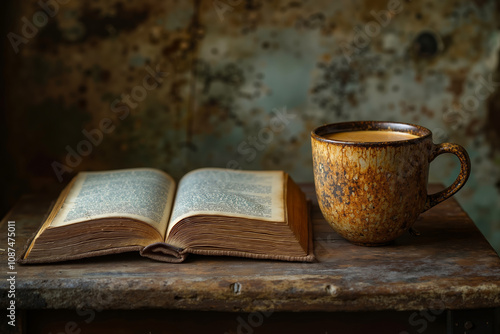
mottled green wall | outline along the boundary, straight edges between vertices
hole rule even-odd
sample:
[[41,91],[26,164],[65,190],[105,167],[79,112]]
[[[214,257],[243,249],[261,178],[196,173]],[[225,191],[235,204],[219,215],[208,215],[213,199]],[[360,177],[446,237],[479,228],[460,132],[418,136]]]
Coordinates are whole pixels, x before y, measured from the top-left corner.
[[[457,198],[495,247],[500,250],[500,93],[497,77],[500,42],[498,23],[498,5],[493,1],[247,1],[239,0],[195,1],[52,0],[45,10],[35,1],[10,2],[8,35],[5,45],[4,80],[6,84],[5,116],[9,171],[15,175],[5,185],[13,194],[50,187],[59,181],[53,167],[73,169],[59,175],[64,183],[77,171],[142,166],[162,168],[178,178],[189,170],[202,166],[239,167],[246,169],[285,169],[298,181],[312,181],[309,133],[317,125],[331,122],[374,119],[418,123],[433,130],[435,142],[450,141],[460,143],[469,150],[473,166],[472,177]],[[439,157],[431,169],[431,180],[450,184],[458,172],[458,162],[452,157]],[[68,152],[79,149],[86,157],[67,159]],[[93,135],[94,144],[85,146],[86,135],[82,130]]]

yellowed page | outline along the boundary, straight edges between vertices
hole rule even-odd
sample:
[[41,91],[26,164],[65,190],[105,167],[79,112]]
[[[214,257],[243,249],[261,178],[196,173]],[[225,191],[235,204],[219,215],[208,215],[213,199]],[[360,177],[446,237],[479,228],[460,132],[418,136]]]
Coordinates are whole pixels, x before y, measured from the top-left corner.
[[112,218],[119,217],[135,219],[149,224],[153,227],[164,237],[175,193],[175,181],[167,174],[157,169],[145,168],[137,168],[99,172],[83,172],[78,175],[71,189],[60,210],[51,223],[49,228],[63,226],[80,222],[103,218]]
[[167,235],[175,224],[184,218],[190,216],[208,214],[256,219],[267,221],[285,221],[283,192],[284,182],[284,171],[244,171],[216,168],[203,168],[188,173],[180,181],[168,228]]

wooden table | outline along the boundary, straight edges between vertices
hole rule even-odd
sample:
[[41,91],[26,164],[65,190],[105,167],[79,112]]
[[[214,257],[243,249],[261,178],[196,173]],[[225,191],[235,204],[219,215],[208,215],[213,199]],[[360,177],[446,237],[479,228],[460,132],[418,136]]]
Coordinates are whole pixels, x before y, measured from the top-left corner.
[[[431,333],[432,329],[443,330],[448,317],[448,330],[456,329],[458,333],[469,332],[464,327],[492,329],[494,308],[500,307],[500,259],[456,201],[451,198],[420,216],[415,228],[422,234],[418,237],[405,234],[392,245],[373,248],[352,245],[337,235],[321,216],[311,184],[301,185],[314,204],[312,212],[317,263],[293,263],[222,257],[191,256],[183,264],[167,264],[143,258],[136,253],[116,255],[49,265],[16,266],[16,331],[70,333],[96,332],[103,326],[105,332],[142,333],[173,332],[265,333],[288,332],[347,333]],[[1,222],[0,248],[7,248],[7,220],[15,221],[16,237],[16,251],[20,253],[28,237],[37,229],[55,196],[33,196],[24,197]],[[7,253],[2,250],[0,257],[3,269],[0,284],[2,310],[8,306],[9,274]],[[442,186],[432,185],[429,192],[436,192]],[[463,314],[443,310],[465,310]]]

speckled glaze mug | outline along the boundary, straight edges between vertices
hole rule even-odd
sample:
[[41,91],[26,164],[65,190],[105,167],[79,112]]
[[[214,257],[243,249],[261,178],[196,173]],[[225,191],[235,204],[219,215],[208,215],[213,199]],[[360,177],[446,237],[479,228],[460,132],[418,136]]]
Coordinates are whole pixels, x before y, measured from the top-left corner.
[[[421,126],[394,122],[366,121],[368,122],[349,122],[323,125],[314,130],[311,136],[315,186],[319,205],[324,217],[337,233],[353,243],[368,246],[382,245],[392,241],[411,228],[420,214],[455,194],[466,182],[470,173],[470,160],[464,148],[459,145],[449,143],[433,144],[431,131]],[[430,162],[443,153],[453,153],[460,159],[461,167],[459,175],[453,184],[442,191],[431,195],[427,195],[427,182]],[[371,142],[359,142],[328,139],[324,137],[335,133],[368,130],[404,132],[416,136],[412,139],[395,141]]]

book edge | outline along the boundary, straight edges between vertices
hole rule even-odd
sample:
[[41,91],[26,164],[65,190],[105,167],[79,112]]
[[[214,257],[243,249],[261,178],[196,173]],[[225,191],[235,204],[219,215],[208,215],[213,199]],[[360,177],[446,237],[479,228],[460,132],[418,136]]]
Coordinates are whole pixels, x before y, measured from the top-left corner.
[[140,251],[140,255],[157,261],[172,263],[180,263],[184,261],[189,253],[182,249],[175,247],[164,242],[157,242],[144,247]]
[[140,251],[145,247],[141,246],[126,246],[124,247],[110,248],[103,250],[97,251],[87,252],[66,256],[56,256],[30,259],[29,257],[25,259],[19,259],[17,262],[21,264],[34,264],[51,263],[62,262],[81,259],[113,254],[126,253],[124,252]]
[[187,253],[199,255],[216,256],[226,256],[259,259],[279,260],[283,261],[296,262],[318,262],[314,254],[313,236],[313,232],[311,214],[311,210],[312,204],[310,200],[307,200],[307,213],[309,235],[308,238],[308,253],[303,256],[291,256],[281,255],[265,254],[261,254],[246,252],[236,251],[214,250],[203,250],[188,248],[183,249],[179,254],[187,254]]

